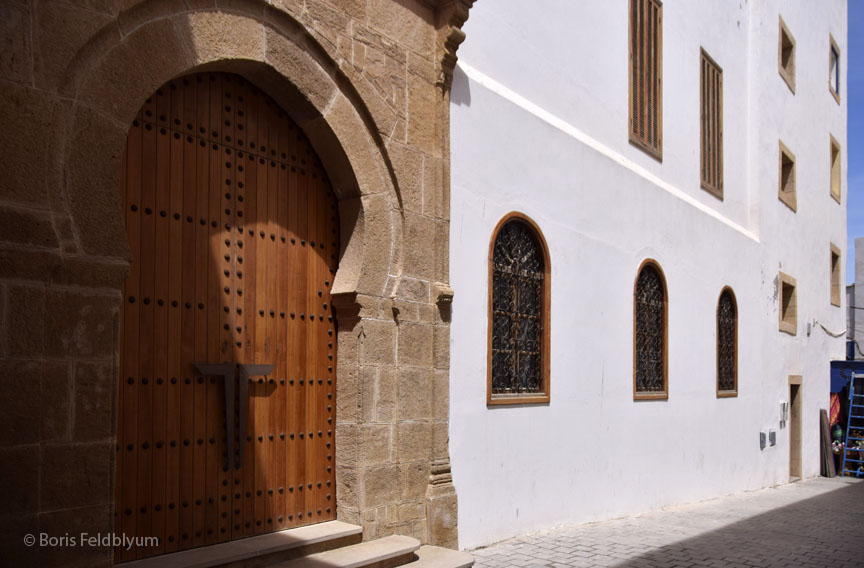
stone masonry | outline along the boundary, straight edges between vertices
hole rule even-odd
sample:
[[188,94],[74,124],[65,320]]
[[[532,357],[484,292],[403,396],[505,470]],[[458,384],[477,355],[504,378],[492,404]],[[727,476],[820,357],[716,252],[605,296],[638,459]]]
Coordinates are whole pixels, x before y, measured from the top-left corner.
[[449,302],[453,295],[448,285],[449,161],[449,81],[471,0],[92,0],[84,2],[13,0],[0,3],[0,358],[3,404],[0,414],[0,483],[7,498],[0,516],[0,558],[12,565],[111,566],[110,548],[39,549],[22,546],[26,533],[112,532],[114,524],[115,446],[120,291],[130,260],[120,203],[120,160],[129,124],[146,98],[169,79],[204,69],[239,73],[270,94],[305,131],[322,160],[339,198],[343,249],[333,291],[338,320],[336,464],[338,519],[363,525],[366,540],[398,532],[428,543],[456,547],[456,497],[448,467]]

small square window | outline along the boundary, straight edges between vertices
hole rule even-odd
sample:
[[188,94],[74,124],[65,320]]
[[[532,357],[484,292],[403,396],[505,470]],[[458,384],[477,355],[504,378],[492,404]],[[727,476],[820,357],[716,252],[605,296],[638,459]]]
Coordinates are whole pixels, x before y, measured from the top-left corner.
[[833,306],[841,306],[841,297],[840,260],[841,256],[840,249],[835,245],[831,243],[830,248],[830,301]]
[[778,55],[779,71],[780,76],[784,79],[791,91],[795,93],[795,41],[782,18],[779,21],[779,51]]
[[797,335],[797,303],[796,280],[787,274],[779,272],[780,296],[779,330],[793,335]]
[[779,199],[794,211],[797,211],[795,156],[781,141],[779,144],[779,180],[778,195]]
[[841,203],[841,152],[839,143],[831,135],[830,140],[830,195],[839,203]]
[[829,90],[837,102],[840,103],[840,51],[833,37],[834,36],[829,36]]

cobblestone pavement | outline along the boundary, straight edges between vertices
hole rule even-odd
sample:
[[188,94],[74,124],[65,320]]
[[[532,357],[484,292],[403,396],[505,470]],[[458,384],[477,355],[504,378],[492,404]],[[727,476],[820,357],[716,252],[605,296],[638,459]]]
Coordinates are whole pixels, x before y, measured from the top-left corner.
[[780,487],[738,494],[709,501],[659,510],[638,516],[582,525],[570,525],[507,540],[488,547],[470,551],[475,555],[477,568],[532,567],[604,567],[647,568],[692,567],[864,567],[864,482],[838,478],[816,478]]

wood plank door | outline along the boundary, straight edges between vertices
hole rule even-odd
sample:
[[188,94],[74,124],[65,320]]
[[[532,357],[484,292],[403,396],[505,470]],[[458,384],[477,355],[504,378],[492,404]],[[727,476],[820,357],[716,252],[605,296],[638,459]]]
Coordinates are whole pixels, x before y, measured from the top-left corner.
[[334,519],[336,503],[334,456],[336,327],[329,294],[340,248],[335,196],[319,161],[303,133],[274,101],[238,75],[207,73],[178,78],[162,87],[145,103],[129,131],[122,172],[126,224],[133,261],[124,285],[118,413],[115,532],[131,537],[156,537],[137,546],[115,548],[115,561],[122,562]]

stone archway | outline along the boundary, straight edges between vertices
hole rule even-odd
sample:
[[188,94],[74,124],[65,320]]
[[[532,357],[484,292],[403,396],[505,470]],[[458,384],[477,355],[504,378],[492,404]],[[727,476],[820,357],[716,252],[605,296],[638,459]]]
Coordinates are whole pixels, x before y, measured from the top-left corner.
[[[337,437],[338,518],[363,525],[365,539],[392,533],[411,534],[426,542],[456,546],[455,493],[448,473],[449,329],[447,302],[448,212],[447,185],[448,75],[471,0],[370,3],[355,10],[316,0],[301,3],[235,0],[222,7],[215,2],[180,3],[143,1],[114,4],[45,6],[31,22],[36,55],[23,54],[19,60],[34,66],[32,84],[13,80],[4,85],[6,116],[17,117],[5,134],[37,150],[15,155],[34,164],[12,174],[13,182],[29,190],[27,210],[15,211],[22,227],[29,223],[37,228],[13,237],[40,239],[4,248],[0,289],[8,310],[0,320],[3,354],[25,359],[27,372],[38,376],[17,403],[23,413],[37,407],[46,426],[31,433],[6,467],[13,492],[41,497],[20,503],[21,526],[62,535],[70,520],[91,532],[112,530],[116,392],[105,386],[117,380],[119,290],[129,262],[119,189],[121,156],[129,124],[148,95],[170,79],[198,71],[219,70],[238,74],[258,85],[292,115],[322,159],[339,200],[342,251],[333,291],[339,322]],[[90,565],[111,562],[100,551],[66,549],[49,558],[39,550],[41,566],[87,557]],[[81,399],[40,406],[46,393],[80,395]],[[19,537],[10,547],[22,555]],[[7,192],[13,204],[21,195]]]

